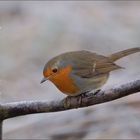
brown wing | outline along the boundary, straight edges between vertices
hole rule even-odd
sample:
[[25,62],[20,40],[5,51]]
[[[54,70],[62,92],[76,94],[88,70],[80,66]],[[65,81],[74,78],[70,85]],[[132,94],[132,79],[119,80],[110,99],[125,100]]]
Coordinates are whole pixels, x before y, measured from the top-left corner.
[[71,59],[73,62],[73,66],[74,72],[75,74],[80,76],[81,77],[86,78],[90,78],[98,75],[101,74],[109,73],[109,72],[114,70],[116,69],[120,69],[121,67],[110,61],[109,58],[105,57],[106,56],[98,55],[98,54],[86,51],[77,51],[79,52],[75,52],[75,54],[71,55],[74,57]]

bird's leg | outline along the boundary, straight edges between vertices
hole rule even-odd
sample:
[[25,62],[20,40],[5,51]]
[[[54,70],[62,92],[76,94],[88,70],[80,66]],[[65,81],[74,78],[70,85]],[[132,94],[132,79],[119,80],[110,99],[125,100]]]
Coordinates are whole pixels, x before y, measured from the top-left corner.
[[84,92],[77,96],[79,96],[78,99],[78,103],[80,107],[82,104],[82,98],[88,97],[87,93],[90,91],[85,91],[87,92]]
[[80,94],[81,95],[73,96],[68,96],[64,99],[65,101],[64,102],[64,106],[67,108],[71,108],[71,100],[72,98],[76,98],[78,103],[78,106],[81,106],[82,104],[82,99],[89,96],[88,95],[87,93],[89,93],[89,91],[87,91]]
[[[77,108],[80,107],[82,103],[82,98],[86,96],[82,95],[81,94],[76,96],[68,96],[64,99],[64,105],[66,108],[71,108],[71,103],[72,103],[72,100],[75,101],[78,105],[77,105]],[[74,100],[73,99],[74,99]]]
[[71,104],[71,99],[72,97],[71,96],[67,96],[65,99],[64,105],[66,108],[70,108]]

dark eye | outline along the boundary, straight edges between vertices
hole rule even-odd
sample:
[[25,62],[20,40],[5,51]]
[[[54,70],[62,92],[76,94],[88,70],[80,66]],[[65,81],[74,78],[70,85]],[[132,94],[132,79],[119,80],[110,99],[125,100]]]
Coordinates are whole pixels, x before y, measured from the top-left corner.
[[56,73],[58,71],[57,68],[53,68],[55,69],[52,69],[52,72]]

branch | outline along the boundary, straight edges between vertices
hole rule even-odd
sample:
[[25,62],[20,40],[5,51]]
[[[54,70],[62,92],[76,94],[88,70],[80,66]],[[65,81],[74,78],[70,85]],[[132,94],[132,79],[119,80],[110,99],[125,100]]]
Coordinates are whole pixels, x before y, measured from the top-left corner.
[[55,112],[67,110],[76,108],[80,108],[89,106],[106,102],[112,101],[125,96],[139,92],[140,92],[140,80],[136,80],[136,81],[131,82],[105,91],[100,91],[95,95],[94,93],[90,93],[86,96],[84,97],[80,96],[67,98],[62,99],[64,100],[47,102],[45,101],[25,101],[17,102],[2,104],[0,106],[0,120],[8,119],[9,118],[24,115],[38,113],[42,113]]

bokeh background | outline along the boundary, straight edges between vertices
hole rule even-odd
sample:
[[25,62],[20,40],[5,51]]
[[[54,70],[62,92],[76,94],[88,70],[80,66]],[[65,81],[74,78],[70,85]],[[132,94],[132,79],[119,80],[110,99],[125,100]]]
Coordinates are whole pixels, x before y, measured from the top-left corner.
[[[62,99],[66,96],[60,93],[51,82],[47,82],[41,85],[40,86],[40,81],[42,78],[42,69],[47,61],[54,56],[67,51],[82,50],[82,49],[96,52],[100,54],[106,55],[125,49],[135,47],[140,47],[140,1],[128,1],[123,2],[119,1],[55,1],[36,1],[32,2],[24,1],[21,2],[17,1],[8,2],[0,1],[0,102],[2,103],[27,100],[46,100],[46,101]],[[119,138],[140,138],[140,94],[136,94],[115,101],[82,109],[77,109],[63,112],[22,116],[10,119],[4,121],[3,131],[5,139],[37,139],[42,138],[67,140],[74,139],[99,139],[104,138],[108,139]],[[116,63],[126,68],[125,69],[112,72],[108,81],[103,88],[104,89],[116,86],[120,84],[140,78],[140,53],[136,53],[120,60]]]

